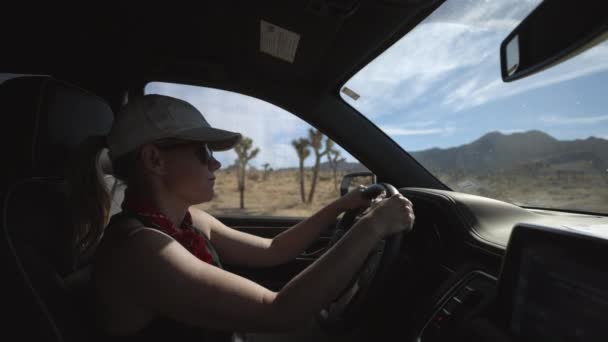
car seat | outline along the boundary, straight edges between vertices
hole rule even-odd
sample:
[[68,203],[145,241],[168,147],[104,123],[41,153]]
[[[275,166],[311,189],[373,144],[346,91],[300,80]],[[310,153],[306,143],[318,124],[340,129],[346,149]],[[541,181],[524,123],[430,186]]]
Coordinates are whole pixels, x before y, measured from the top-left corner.
[[109,104],[101,98],[72,85],[44,76],[17,77],[0,84],[0,105],[4,121],[0,138],[3,142],[3,165],[0,187],[2,206],[0,217],[0,263],[3,287],[0,309],[5,327],[4,336],[17,336],[19,340],[50,341],[94,341],[101,338],[94,326],[95,318],[90,309],[90,266],[79,262],[71,246],[72,227],[66,193],[64,173],[71,153],[87,136],[108,134],[114,116]]

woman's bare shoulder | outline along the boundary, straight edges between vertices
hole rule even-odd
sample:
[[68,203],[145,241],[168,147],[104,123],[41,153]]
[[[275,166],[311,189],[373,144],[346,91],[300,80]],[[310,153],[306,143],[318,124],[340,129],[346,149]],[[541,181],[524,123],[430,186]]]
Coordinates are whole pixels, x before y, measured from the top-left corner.
[[149,258],[159,251],[162,247],[175,242],[173,238],[157,229],[146,226],[134,218],[124,216],[122,217],[114,217],[104,232],[102,240],[96,251],[95,259],[97,267],[100,271],[104,270],[114,275],[122,269],[128,273],[129,268],[133,266],[131,260],[144,259]]
[[94,271],[95,286],[101,307],[99,318],[102,324],[108,332],[127,333],[138,330],[147,324],[155,315],[153,311],[143,306],[135,298],[136,294],[146,285],[146,268],[154,268],[159,258],[159,251],[176,241],[170,236],[153,228],[147,227],[134,219],[121,218],[112,222],[108,227],[103,239],[96,252],[93,273]]

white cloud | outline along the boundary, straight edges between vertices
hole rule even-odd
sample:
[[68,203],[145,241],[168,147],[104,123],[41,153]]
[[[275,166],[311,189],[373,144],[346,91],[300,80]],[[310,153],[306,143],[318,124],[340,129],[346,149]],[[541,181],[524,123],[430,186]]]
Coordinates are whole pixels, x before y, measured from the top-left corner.
[[348,84],[347,86],[363,96],[355,102],[347,98],[348,102],[353,105],[368,116],[378,117],[388,113],[378,112],[377,108],[385,108],[391,111],[405,107],[422,96],[433,90],[433,86],[454,71],[462,67],[478,65],[486,58],[487,52],[481,53],[474,49],[468,49],[462,44],[469,44],[458,37],[465,35],[479,36],[472,28],[461,24],[441,23],[427,23],[408,34],[407,39],[401,40],[391,47],[390,52],[380,56],[361,71]]
[[549,116],[544,116],[539,119],[542,122],[546,124],[563,125],[579,125],[596,124],[601,122],[608,121],[608,115],[604,115],[602,116],[580,117]]
[[528,131],[530,129],[525,129],[517,128],[515,129],[499,129],[498,131],[504,134],[507,134],[520,133]]
[[543,72],[514,82],[504,83],[500,77],[499,46],[503,38],[541,1],[504,0],[500,1],[463,0],[446,2],[425,21],[366,67],[348,82],[348,86],[362,96],[357,102],[346,100],[360,111],[373,119],[392,114],[415,116],[411,109],[419,108],[420,102],[414,106],[415,101],[422,101],[426,105],[431,101],[441,103],[447,113],[453,113],[532,90],[603,71],[608,70],[608,44],[599,45],[572,59]]
[[[436,90],[455,74],[467,69],[482,65],[497,56],[500,37],[505,37],[508,33],[540,0],[523,1],[519,0],[498,1],[460,0],[446,2],[426,20],[366,67],[348,82],[348,87],[362,95],[357,102],[344,98],[350,103],[368,116],[375,118],[397,111],[401,112],[416,100],[427,95],[437,98]],[[454,98],[459,100],[475,88],[483,85],[472,79]],[[467,79],[461,79],[457,86]]]
[[[459,95],[446,98],[445,104],[452,105],[455,111],[471,108],[492,101],[512,96],[532,90],[608,70],[608,44],[603,43],[570,60],[546,70],[539,74],[533,75],[517,81],[508,83],[503,82],[497,75],[493,75],[488,71],[477,74],[470,82],[475,82],[481,86],[473,90],[465,89],[465,85],[456,88],[453,92]],[[497,61],[494,69],[498,72],[499,64]]]
[[407,126],[416,127],[427,127],[432,126],[437,124],[437,120],[428,120],[426,121],[421,121],[409,123]]
[[446,134],[450,134],[455,131],[455,127],[433,128],[412,128],[398,127],[386,125],[383,125],[379,127],[386,133],[391,136],[408,136],[423,135]]
[[445,2],[437,12],[426,21],[432,22],[452,22],[461,23],[472,26],[495,30],[511,30],[529,13],[542,1],[540,0],[459,0]]

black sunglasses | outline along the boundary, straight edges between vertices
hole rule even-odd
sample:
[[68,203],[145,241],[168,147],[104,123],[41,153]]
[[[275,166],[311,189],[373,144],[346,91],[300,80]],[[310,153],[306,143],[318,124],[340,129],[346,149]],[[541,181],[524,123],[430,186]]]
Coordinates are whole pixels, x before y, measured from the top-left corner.
[[208,165],[212,161],[213,157],[213,152],[206,143],[200,143],[189,141],[183,141],[171,139],[167,139],[163,140],[160,140],[153,143],[157,148],[166,150],[176,148],[187,145],[197,144],[200,147],[196,149],[196,154],[200,161],[204,164]]

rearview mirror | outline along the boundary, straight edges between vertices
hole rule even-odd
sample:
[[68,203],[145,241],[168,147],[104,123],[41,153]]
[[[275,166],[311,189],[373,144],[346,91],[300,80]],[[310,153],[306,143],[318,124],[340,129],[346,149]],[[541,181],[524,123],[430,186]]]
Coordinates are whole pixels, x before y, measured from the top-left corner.
[[550,1],[544,1],[521,22],[506,38],[500,47],[501,70],[502,78],[506,83],[535,73],[560,63],[582,52],[607,38],[608,25],[607,2],[600,0],[581,0],[577,1],[565,0],[554,0]]
[[371,172],[357,172],[353,173],[350,173],[344,176],[340,185],[340,195],[343,196],[350,191],[356,187],[360,185],[364,185],[366,186],[377,183],[376,175]]

